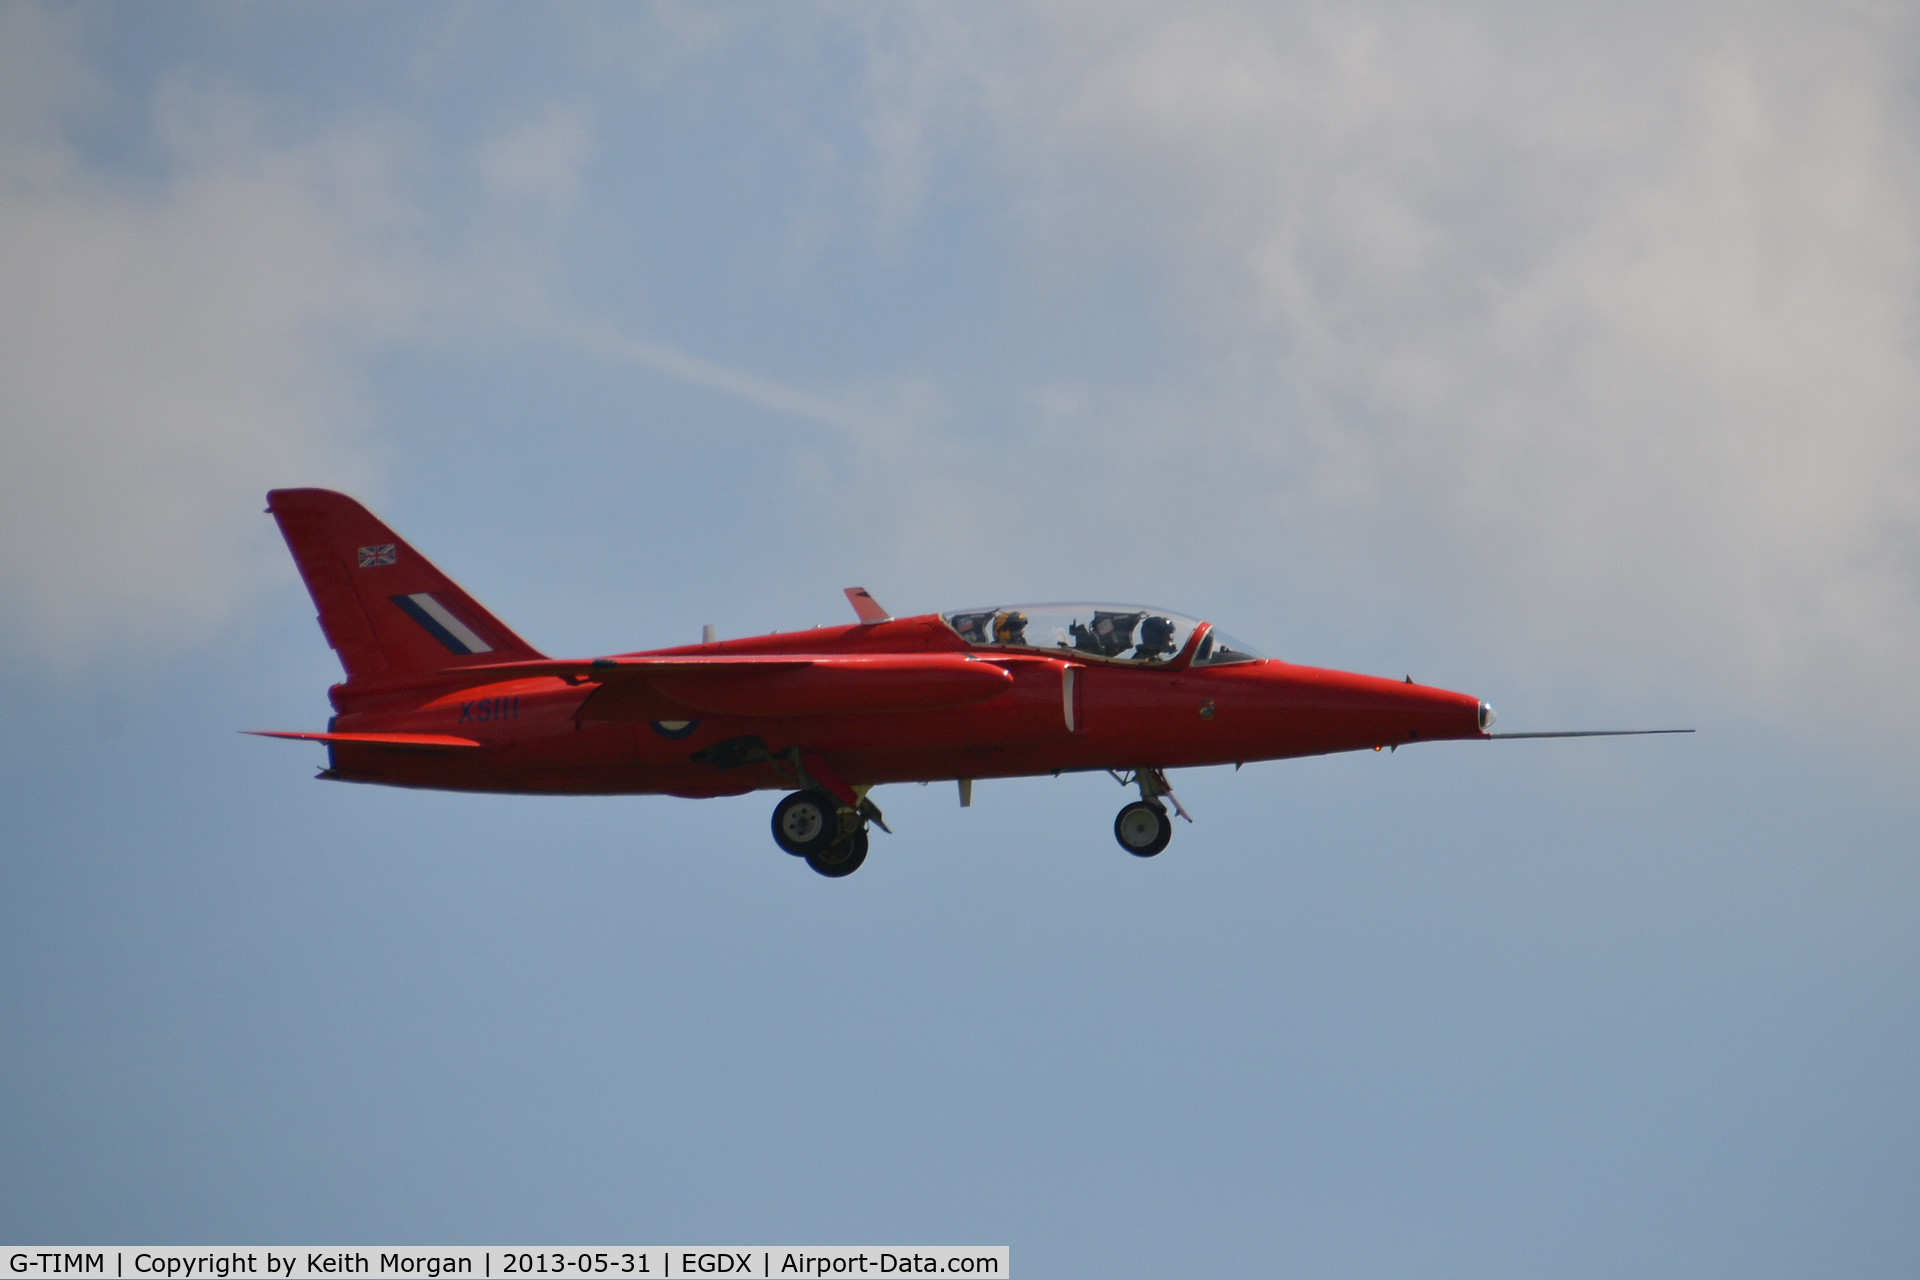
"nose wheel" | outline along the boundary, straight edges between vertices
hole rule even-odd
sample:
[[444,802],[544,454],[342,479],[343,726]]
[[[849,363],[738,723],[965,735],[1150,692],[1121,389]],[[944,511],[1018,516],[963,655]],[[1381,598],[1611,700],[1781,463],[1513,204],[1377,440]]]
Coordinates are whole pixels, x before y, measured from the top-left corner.
[[1156,801],[1141,800],[1130,803],[1120,810],[1114,825],[1116,838],[1122,847],[1135,856],[1144,858],[1157,855],[1167,847],[1172,835],[1172,821],[1165,808]]
[[1116,817],[1114,829],[1117,842],[1132,855],[1144,858],[1156,856],[1166,848],[1172,836],[1172,822],[1165,802],[1170,802],[1175,812],[1190,823],[1192,819],[1173,792],[1163,770],[1150,767],[1141,767],[1128,772],[1109,770],[1113,777],[1124,786],[1139,786],[1141,799],[1124,806]]

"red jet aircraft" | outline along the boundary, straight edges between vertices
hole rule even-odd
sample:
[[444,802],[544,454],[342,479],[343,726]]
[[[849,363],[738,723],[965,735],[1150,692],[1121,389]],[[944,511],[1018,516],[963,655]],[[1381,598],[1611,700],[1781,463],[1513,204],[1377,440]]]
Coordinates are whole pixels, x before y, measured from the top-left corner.
[[327,779],[462,791],[556,794],[662,793],[694,798],[788,789],[772,814],[775,843],[830,878],[851,874],[868,854],[868,823],[887,828],[868,791],[880,783],[958,780],[961,805],[969,804],[972,779],[1105,769],[1141,793],[1114,822],[1118,843],[1141,858],[1161,853],[1173,833],[1165,802],[1186,818],[1164,771],[1460,738],[1602,736],[1621,731],[1492,735],[1493,708],[1468,694],[1268,659],[1207,623],[1155,608],[1082,604],[996,606],[894,619],[861,588],[846,589],[858,623],[588,659],[550,659],[528,645],[356,501],[331,490],[284,489],[267,498],[347,677],[328,691],[335,713],[325,733],[265,732],[328,745]]

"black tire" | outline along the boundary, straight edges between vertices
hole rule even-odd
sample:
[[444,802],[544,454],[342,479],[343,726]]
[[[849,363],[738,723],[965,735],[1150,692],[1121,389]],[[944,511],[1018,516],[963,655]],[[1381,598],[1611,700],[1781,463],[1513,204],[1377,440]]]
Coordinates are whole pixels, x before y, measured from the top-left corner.
[[777,804],[772,817],[772,835],[781,849],[794,856],[808,857],[827,849],[840,835],[839,804],[831,795],[819,790],[804,790],[787,795]]
[[825,850],[805,856],[807,863],[816,873],[829,878],[840,878],[851,874],[863,864],[869,848],[869,837],[866,830],[860,829],[845,840],[834,843]]
[[1116,838],[1122,847],[1135,856],[1145,858],[1157,855],[1167,847],[1172,835],[1172,822],[1165,809],[1158,802],[1141,800],[1125,805],[1116,817],[1114,828]]

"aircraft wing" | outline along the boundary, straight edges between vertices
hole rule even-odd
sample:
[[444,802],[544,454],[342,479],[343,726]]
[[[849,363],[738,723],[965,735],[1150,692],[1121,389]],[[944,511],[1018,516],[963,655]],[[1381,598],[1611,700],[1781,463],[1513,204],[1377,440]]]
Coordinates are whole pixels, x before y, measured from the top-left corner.
[[502,680],[549,676],[599,686],[578,711],[582,720],[639,720],[683,718],[687,712],[752,716],[785,716],[926,711],[969,705],[998,695],[1012,684],[1012,676],[1000,665],[956,653],[888,653],[884,654],[639,656],[585,660],[545,660],[464,667],[462,677],[484,676]]

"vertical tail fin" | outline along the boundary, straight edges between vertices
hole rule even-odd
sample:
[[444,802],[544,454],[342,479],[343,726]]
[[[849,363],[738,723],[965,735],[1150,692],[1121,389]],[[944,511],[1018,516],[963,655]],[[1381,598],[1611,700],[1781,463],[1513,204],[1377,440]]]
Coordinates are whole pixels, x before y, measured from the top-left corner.
[[317,489],[271,490],[267,500],[317,609],[322,632],[342,663],[349,683],[421,676],[459,667],[542,657],[359,503],[340,493]]

